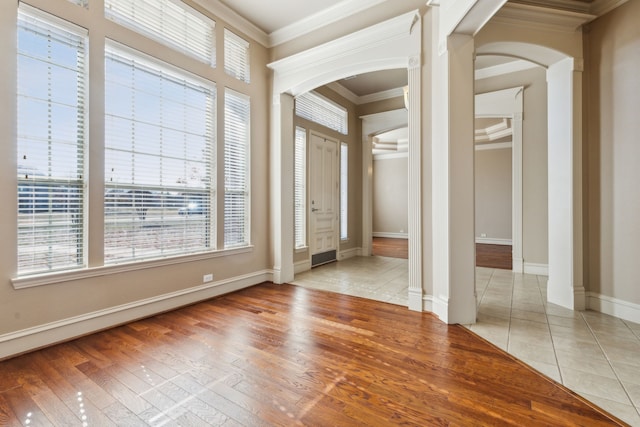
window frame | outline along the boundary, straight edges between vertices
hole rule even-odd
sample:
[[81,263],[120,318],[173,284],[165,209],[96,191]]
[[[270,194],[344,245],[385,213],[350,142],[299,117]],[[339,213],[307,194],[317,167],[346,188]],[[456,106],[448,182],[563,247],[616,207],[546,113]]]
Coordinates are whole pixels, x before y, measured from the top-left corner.
[[[251,98],[245,94],[229,88],[225,86],[224,93],[224,117],[223,121],[224,131],[224,178],[223,245],[224,249],[229,249],[251,245]],[[246,137],[243,140],[233,141],[234,143],[240,143],[244,145],[245,155],[243,159],[243,172],[244,189],[240,188],[235,188],[229,185],[232,180],[230,166],[232,162],[232,155],[237,154],[236,149],[240,148],[230,143],[232,141],[230,125],[237,124],[229,121],[228,109],[231,107],[227,102],[233,97],[247,103],[241,107],[245,107],[248,111],[248,115],[242,123],[244,131]],[[231,220],[228,216],[230,195],[243,195],[243,210],[244,214],[242,219],[243,241],[228,241],[228,237],[233,231],[231,228]]]
[[[35,174],[21,172],[18,160],[16,195],[17,199],[17,258],[16,273],[18,277],[29,277],[34,275],[73,271],[87,267],[87,223],[86,219],[87,187],[87,157],[89,131],[87,123],[89,105],[86,92],[89,85],[88,34],[86,29],[21,2],[17,9],[16,32],[17,45],[16,50],[18,71],[21,56],[46,64],[57,64],[53,61],[44,61],[37,58],[35,53],[22,53],[19,42],[19,33],[21,27],[34,32],[32,28],[20,23],[28,18],[38,21],[52,30],[65,32],[60,41],[68,46],[73,45],[68,35],[73,35],[80,44],[81,49],[77,54],[82,63],[77,65],[76,79],[79,83],[77,101],[75,128],[79,134],[74,138],[76,174],[80,174],[75,179],[52,176],[52,168],[61,166],[58,161],[53,165],[48,161],[48,176],[34,178]],[[36,210],[43,210],[48,214],[47,225],[43,226],[41,233],[48,234],[48,253],[45,257],[47,268],[36,269],[34,259],[28,264],[33,268],[21,270],[20,265],[20,225],[31,213],[31,221],[35,221]],[[71,245],[75,245],[75,263],[52,265],[61,252],[51,249],[54,244],[60,244],[66,240],[51,235],[56,228],[67,227],[62,223],[70,221],[68,238]],[[17,156],[21,154],[20,117],[20,101],[28,97],[20,91],[20,80],[24,73],[18,73],[16,85],[17,130],[15,143]],[[49,132],[46,138],[48,153],[51,154],[54,148],[64,148],[70,141],[61,140],[52,135],[53,127],[63,120],[62,115],[60,119],[49,125]],[[49,85],[47,99],[39,99],[47,103],[48,122],[52,123],[53,105],[70,108],[58,99],[53,101]],[[21,203],[21,188],[33,188],[27,195],[32,194],[31,207],[25,212],[24,195]],[[34,249],[37,242],[42,246],[43,239],[37,239],[42,234],[36,234],[31,245],[24,245]],[[39,199],[36,194],[45,192],[50,195]],[[77,190],[78,196],[69,196],[69,190]],[[53,76],[52,67],[47,66],[49,76]],[[65,69],[66,65],[57,62],[59,69]],[[37,204],[36,200],[43,200],[46,205]],[[27,153],[23,150],[23,159],[27,160]],[[31,170],[28,166],[23,165],[24,170]],[[64,220],[65,212],[71,216]],[[39,98],[29,97],[33,101]],[[25,178],[19,178],[24,173]]]
[[307,222],[307,143],[308,137],[306,129],[296,125],[294,133],[294,250],[299,251],[308,249]]
[[[194,253],[204,253],[216,250],[216,170],[217,166],[213,160],[216,149],[216,113],[217,97],[215,84],[146,54],[108,39],[105,44],[105,68],[111,56],[117,56],[126,61],[136,62],[141,73],[156,74],[169,83],[176,83],[206,93],[209,117],[203,116],[207,129],[202,137],[207,138],[204,156],[200,161],[203,165],[205,174],[203,187],[190,187],[186,185],[170,185],[161,183],[145,184],[141,182],[127,182],[120,185],[110,185],[107,177],[109,173],[106,159],[104,180],[105,188],[105,230],[103,242],[105,257],[103,261],[104,266],[123,263],[134,263],[155,258],[166,258],[187,255]],[[122,207],[128,208],[127,202],[133,205],[135,211],[141,211],[143,216],[133,217],[123,225],[129,224],[132,232],[136,232],[135,220],[146,220],[145,197],[152,200],[147,204],[153,207],[157,204],[164,206],[172,202],[184,204],[187,210],[179,219],[161,217],[160,224],[167,224],[184,222],[183,229],[201,222],[204,229],[204,243],[193,250],[184,249],[164,252],[165,245],[160,248],[160,252],[147,256],[133,256],[110,261],[107,257],[107,227],[113,224],[109,219],[107,194],[109,189],[114,190],[119,188],[127,189],[127,193],[134,193]],[[107,96],[105,96],[105,159],[109,158],[109,150],[113,150],[107,139],[108,132],[109,114],[107,110]],[[198,216],[190,214],[187,202],[198,199],[202,210]],[[173,160],[184,161],[184,168],[190,163],[188,158],[172,158],[158,154],[152,157],[157,158],[160,162]],[[126,117],[122,117],[133,125],[140,124],[150,127],[155,124]],[[179,133],[179,129],[169,129],[164,121],[157,126],[161,135],[164,129]],[[136,152],[139,156],[150,156],[135,147],[135,138],[130,153]],[[162,232],[178,231],[181,227],[174,227],[173,231],[164,226]],[[142,209],[136,208],[136,198],[140,199]],[[182,138],[187,139],[192,135],[182,132]],[[105,88],[109,80],[105,69]],[[116,199],[115,204],[115,211],[120,210]],[[129,152],[121,148],[117,148],[118,152]],[[177,192],[183,196],[169,196]],[[157,201],[155,196],[159,191],[160,196]],[[164,175],[160,172],[160,181]],[[172,103],[169,98],[165,102]],[[131,167],[137,166],[132,162]],[[134,254],[136,249],[132,247]]]

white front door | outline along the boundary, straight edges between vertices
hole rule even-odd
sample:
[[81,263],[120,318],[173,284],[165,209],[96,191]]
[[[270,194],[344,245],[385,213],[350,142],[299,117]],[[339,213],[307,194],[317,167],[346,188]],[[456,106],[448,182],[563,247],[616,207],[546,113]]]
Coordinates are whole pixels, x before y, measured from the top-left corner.
[[338,240],[339,190],[339,141],[316,135],[311,132],[310,141],[310,192],[309,196],[310,204],[310,246],[313,266],[335,260],[336,256]]

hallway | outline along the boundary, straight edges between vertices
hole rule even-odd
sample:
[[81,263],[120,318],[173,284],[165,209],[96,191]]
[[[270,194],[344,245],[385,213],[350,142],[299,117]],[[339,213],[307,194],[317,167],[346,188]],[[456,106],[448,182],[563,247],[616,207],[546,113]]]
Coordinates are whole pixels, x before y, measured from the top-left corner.
[[[546,277],[524,274],[515,274],[510,271],[477,267],[476,272],[476,286],[478,301],[478,320],[475,325],[464,325],[475,333],[518,358],[550,378],[560,383],[632,425],[640,425],[640,325],[593,311],[575,312],[546,302]],[[292,283],[299,286],[324,290],[402,305],[407,305],[407,260],[383,257],[356,257],[344,261],[331,263],[297,275]]]

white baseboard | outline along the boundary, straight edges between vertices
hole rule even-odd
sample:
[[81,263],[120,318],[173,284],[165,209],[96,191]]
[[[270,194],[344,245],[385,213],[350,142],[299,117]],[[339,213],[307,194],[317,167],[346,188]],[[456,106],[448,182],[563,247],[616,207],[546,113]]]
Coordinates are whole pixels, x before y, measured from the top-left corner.
[[524,265],[524,273],[527,274],[539,275],[543,276],[547,276],[549,275],[549,271],[548,264],[544,264],[530,263],[525,262]]
[[362,248],[351,248],[353,249],[341,250],[339,253],[339,260],[344,260],[358,256],[362,256]]
[[616,317],[636,323],[640,323],[640,305],[611,297],[592,292],[586,292],[587,308],[596,311]]
[[512,240],[510,239],[490,238],[476,237],[474,242],[481,244],[505,245],[512,245]]
[[382,232],[373,232],[372,235],[374,237],[389,238],[408,239],[408,233],[402,233]]
[[40,348],[143,318],[235,291],[267,281],[273,281],[273,270],[264,270],[248,274],[150,298],[129,303],[37,326],[6,334],[0,335],[0,360]]
[[294,263],[294,274],[298,274],[306,271],[311,270],[312,266],[311,265],[311,261],[312,260],[309,259],[305,260]]

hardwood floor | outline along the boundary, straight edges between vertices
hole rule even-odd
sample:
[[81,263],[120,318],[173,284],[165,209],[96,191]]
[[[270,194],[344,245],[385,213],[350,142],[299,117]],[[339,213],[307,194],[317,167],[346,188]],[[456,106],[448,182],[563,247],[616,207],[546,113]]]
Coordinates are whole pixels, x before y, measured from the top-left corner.
[[372,241],[372,255],[397,258],[408,259],[408,239],[392,238],[374,237]]
[[409,311],[404,307],[295,286],[265,284],[0,362],[0,426],[36,425],[41,426],[75,425],[96,426],[180,425],[185,426],[219,425],[236,426],[312,425],[316,426],[471,425],[624,425],[565,388],[547,379],[462,327],[445,325],[429,314]]
[[481,267],[494,268],[512,270],[512,245],[505,245],[483,244],[476,243],[476,266]]
[[[476,243],[476,266],[481,267],[504,269],[512,270],[512,246],[508,245],[503,245],[481,244]],[[408,259],[408,239],[374,237],[372,244],[372,255],[379,256]]]

